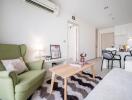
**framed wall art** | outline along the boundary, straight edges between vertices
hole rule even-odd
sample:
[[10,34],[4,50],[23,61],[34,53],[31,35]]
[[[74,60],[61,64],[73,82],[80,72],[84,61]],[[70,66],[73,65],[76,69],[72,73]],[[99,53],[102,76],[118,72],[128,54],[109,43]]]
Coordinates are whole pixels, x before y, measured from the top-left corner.
[[56,59],[61,58],[61,56],[60,45],[50,45],[50,47],[51,59]]

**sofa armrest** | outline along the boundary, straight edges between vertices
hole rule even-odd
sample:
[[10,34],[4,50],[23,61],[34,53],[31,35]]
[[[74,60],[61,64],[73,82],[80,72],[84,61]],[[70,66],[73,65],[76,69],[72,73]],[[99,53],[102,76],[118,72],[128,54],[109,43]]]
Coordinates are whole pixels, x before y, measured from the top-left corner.
[[0,71],[0,78],[5,78],[9,77],[9,72],[5,71]]
[[44,61],[45,60],[38,60],[40,61],[28,62],[26,63],[29,69],[32,70],[39,70],[43,69]]
[[18,77],[16,76],[18,75],[15,76],[15,73],[14,72],[0,71],[0,91],[4,91],[2,92],[0,92],[0,99],[5,100],[14,100],[15,96],[14,98],[14,87],[16,83],[15,77]]
[[1,80],[3,78],[11,78],[13,82],[13,86],[15,87],[15,86],[18,82],[17,75],[14,71],[10,72],[4,71],[0,71],[0,76]]

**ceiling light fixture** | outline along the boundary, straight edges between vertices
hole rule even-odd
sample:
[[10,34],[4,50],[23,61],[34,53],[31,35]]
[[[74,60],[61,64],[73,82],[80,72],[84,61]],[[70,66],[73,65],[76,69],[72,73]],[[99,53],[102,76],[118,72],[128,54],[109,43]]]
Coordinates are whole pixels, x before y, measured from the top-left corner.
[[105,10],[109,8],[108,6],[105,6],[104,9]]

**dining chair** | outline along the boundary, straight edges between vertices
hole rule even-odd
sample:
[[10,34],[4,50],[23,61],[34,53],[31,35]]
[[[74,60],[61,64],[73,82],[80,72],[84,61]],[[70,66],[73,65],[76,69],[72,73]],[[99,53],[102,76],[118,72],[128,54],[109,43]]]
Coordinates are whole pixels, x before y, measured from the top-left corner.
[[102,50],[102,60],[101,71],[102,71],[104,59],[105,60],[109,61],[108,62],[108,70],[110,65],[109,64],[110,61],[112,61],[111,68],[112,70],[113,66],[113,61],[118,60],[120,65],[120,69],[121,67],[121,56],[116,54],[117,51],[115,50],[111,51],[107,50]]
[[[129,55],[125,55],[124,57],[124,61],[125,63],[128,59],[128,58],[132,58],[132,49],[130,50],[129,51],[130,54]],[[124,68],[125,70],[125,66],[124,64]],[[131,59],[131,60],[132,60],[132,59]]]

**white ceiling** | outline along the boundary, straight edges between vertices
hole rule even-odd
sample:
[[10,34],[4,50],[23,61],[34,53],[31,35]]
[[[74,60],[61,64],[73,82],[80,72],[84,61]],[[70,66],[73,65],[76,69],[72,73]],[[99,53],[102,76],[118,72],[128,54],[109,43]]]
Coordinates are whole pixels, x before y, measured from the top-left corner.
[[[76,16],[90,23],[94,24],[99,28],[110,27],[115,25],[126,24],[132,22],[132,0],[52,0],[61,6],[61,10]],[[104,10],[104,7],[108,7],[107,6],[109,7]]]

